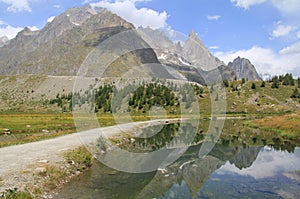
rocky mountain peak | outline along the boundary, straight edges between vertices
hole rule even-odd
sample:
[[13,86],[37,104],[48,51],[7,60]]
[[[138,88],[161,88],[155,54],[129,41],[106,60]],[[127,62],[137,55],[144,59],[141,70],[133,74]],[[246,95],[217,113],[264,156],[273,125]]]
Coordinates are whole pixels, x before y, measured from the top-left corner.
[[219,59],[212,55],[199,38],[195,32],[196,31],[191,30],[191,31],[188,38],[183,47],[183,55],[191,61],[191,63],[199,69],[205,70],[207,71],[212,70],[220,66],[225,64],[219,60]]
[[259,80],[261,79],[256,70],[254,65],[249,60],[245,58],[237,57],[237,58],[232,61],[234,62],[229,62],[228,67],[232,68],[236,73],[238,79],[240,79],[244,78],[250,80]]
[[[100,8],[95,9],[90,6],[74,7],[57,16],[42,29],[38,31],[31,31],[28,27],[21,31],[16,38],[12,39],[8,44],[0,48],[0,66],[0,74],[36,74],[59,75],[75,75],[78,69],[91,50],[96,47],[108,38],[116,34],[120,33],[129,29],[133,30],[131,35],[127,34],[125,39],[127,39],[124,47],[136,44],[140,47],[144,47],[144,52],[134,52],[123,57],[115,62],[107,74],[112,74],[116,71],[122,68],[125,70],[126,66],[138,66],[150,59],[152,64],[158,62],[156,55],[146,42],[140,38],[137,34],[134,26],[117,15],[112,13],[106,9]],[[121,44],[116,41],[107,48],[105,52],[108,58],[119,55],[113,51],[119,52],[118,49]],[[124,57],[128,58],[127,61]]]
[[194,30],[191,30],[189,34],[189,38],[200,40],[199,39],[197,35]]
[[25,27],[23,30],[18,33],[18,34],[23,35],[30,35],[32,32],[30,28],[29,27]]

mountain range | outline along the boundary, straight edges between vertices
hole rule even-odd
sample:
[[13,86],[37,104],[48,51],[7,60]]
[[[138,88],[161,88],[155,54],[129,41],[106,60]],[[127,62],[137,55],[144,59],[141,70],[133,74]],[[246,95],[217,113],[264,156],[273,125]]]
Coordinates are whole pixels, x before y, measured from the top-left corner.
[[23,29],[14,39],[10,40],[4,37],[0,39],[0,75],[28,74],[38,74],[60,76],[74,76],[85,70],[85,75],[104,77],[121,77],[126,73],[129,77],[133,74],[139,74],[143,77],[156,77],[194,81],[203,84],[209,81],[216,81],[214,74],[218,71],[224,79],[242,78],[246,78],[250,80],[258,80],[260,78],[251,62],[244,58],[238,58],[231,62],[227,65],[209,52],[209,51],[194,32],[192,30],[184,43],[172,41],[164,31],[147,28],[140,28],[136,29],[133,25],[120,17],[103,8],[95,8],[88,5],[87,6],[71,8],[55,18],[52,22],[46,24],[44,28],[37,31],[32,31],[28,28]]

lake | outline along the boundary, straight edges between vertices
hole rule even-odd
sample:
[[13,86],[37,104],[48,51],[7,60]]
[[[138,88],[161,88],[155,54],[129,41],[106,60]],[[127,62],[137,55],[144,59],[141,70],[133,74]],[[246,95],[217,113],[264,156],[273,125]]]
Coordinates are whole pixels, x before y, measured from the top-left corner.
[[[174,162],[168,166],[152,172],[142,173],[130,173],[119,171],[112,169],[97,161],[96,160],[91,169],[68,184],[63,189],[55,198],[64,198],[69,199],[74,198],[129,199],[141,198],[158,199],[165,199],[174,198],[179,199],[188,198],[299,198],[300,192],[300,148],[290,144],[288,141],[273,137],[269,139],[258,136],[254,138],[241,140],[240,138],[236,138],[238,134],[243,137],[244,131],[236,133],[236,129],[231,129],[233,133],[228,129],[228,125],[225,124],[225,132],[213,148],[206,156],[199,158],[199,151],[203,144],[200,142],[191,146]],[[140,140],[136,140],[134,144],[127,144],[124,148],[131,150],[137,150],[154,151],[166,144],[158,137],[162,137],[169,139],[176,137],[177,124],[170,124],[165,126],[156,136],[155,140],[159,140],[160,145],[155,147],[149,147]],[[242,122],[236,121],[228,121],[230,124],[237,123],[231,127],[243,127]],[[257,133],[257,128],[253,133]],[[148,137],[144,139],[152,139]],[[244,132],[249,132],[249,129]]]

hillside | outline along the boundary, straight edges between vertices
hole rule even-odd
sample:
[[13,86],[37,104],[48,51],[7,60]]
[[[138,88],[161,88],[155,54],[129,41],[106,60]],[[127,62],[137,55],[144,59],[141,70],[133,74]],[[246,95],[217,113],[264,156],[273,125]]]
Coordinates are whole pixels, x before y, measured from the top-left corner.
[[[51,99],[55,99],[57,95],[67,95],[73,91],[73,87],[76,79],[75,77],[63,77],[31,75],[21,76],[0,76],[1,104],[1,111],[32,111],[36,112],[40,111],[44,112],[51,111],[62,112],[61,108],[49,103]],[[254,114],[259,113],[277,113],[298,110],[300,107],[299,98],[291,98],[296,86],[284,85],[280,82],[279,88],[272,88],[273,82],[253,81],[245,81],[245,84],[241,81],[229,81],[226,88],[226,96],[218,96],[219,99],[226,99],[228,113],[239,113],[243,114],[250,113]],[[212,99],[209,93],[212,88],[210,87],[203,87],[199,85],[202,91],[200,96],[198,92],[199,100],[199,105],[202,113],[210,113],[210,108],[211,100],[218,100],[216,99]],[[97,80],[94,78],[84,78],[82,81],[86,83],[81,85],[82,87],[78,87],[77,90],[85,89],[92,85],[92,87],[97,87],[105,83],[112,83],[114,79],[109,79]],[[178,85],[178,88],[184,82],[178,81],[170,80],[168,81]],[[253,88],[253,84],[255,84],[255,88]],[[264,83],[264,87],[260,86]]]

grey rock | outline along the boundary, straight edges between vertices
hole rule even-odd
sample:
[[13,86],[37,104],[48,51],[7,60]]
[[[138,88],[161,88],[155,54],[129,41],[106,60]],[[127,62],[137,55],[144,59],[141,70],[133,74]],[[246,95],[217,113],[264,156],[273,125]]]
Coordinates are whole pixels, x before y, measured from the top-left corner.
[[4,37],[0,37],[0,47],[4,46],[5,45],[9,42],[9,40],[7,36],[2,36]]
[[238,79],[240,79],[244,78],[250,80],[261,80],[261,78],[258,74],[256,70],[254,65],[247,59],[246,58],[242,58],[238,57],[233,62],[229,62],[228,67],[229,67],[234,70],[236,74]]

